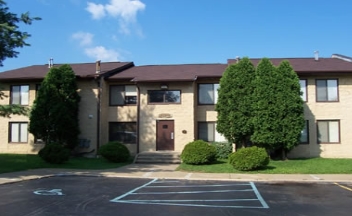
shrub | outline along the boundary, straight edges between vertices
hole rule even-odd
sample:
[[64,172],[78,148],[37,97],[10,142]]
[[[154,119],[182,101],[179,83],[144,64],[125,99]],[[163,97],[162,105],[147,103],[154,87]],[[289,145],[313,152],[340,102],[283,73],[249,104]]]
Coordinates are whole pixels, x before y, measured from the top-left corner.
[[45,161],[49,163],[56,164],[61,164],[69,160],[70,154],[70,150],[64,147],[60,144],[54,143],[49,143],[51,144],[46,144],[38,153],[39,156]]
[[214,145],[216,149],[216,158],[219,159],[227,159],[231,153],[232,153],[233,149],[232,143],[226,142],[213,142],[212,145]]
[[130,153],[127,147],[124,145],[116,141],[115,141],[102,145],[99,149],[98,154],[100,155],[107,160],[113,162],[117,163],[122,162],[127,162],[130,157]]
[[255,146],[252,147],[244,148],[243,148],[236,152],[232,153],[229,157],[229,163],[236,169],[242,171],[254,170],[259,169],[266,166],[269,162],[269,157],[265,149],[263,148],[259,148]]
[[183,163],[190,164],[198,165],[201,164],[208,164],[213,162],[216,161],[216,149],[214,145],[211,145],[206,142],[202,140],[197,140],[192,142],[191,142],[186,145],[181,154],[181,158]]

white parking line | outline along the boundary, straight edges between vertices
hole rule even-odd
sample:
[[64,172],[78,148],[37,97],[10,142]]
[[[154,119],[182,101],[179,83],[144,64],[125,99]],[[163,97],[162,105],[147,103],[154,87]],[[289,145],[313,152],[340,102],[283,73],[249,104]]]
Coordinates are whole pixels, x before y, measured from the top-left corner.
[[[253,182],[233,184],[218,184],[214,185],[210,184],[184,185],[173,184],[180,181],[158,181],[158,178],[151,181],[120,196],[110,201],[112,202],[138,204],[150,204],[165,205],[184,206],[226,208],[269,208]],[[221,193],[226,193],[229,199],[211,199],[212,195],[209,193]],[[207,199],[187,199],[187,198],[192,198],[192,194],[207,194]],[[184,195],[185,199],[176,199],[172,199],[172,194]],[[240,189],[233,189],[221,190],[221,187],[237,187],[240,186]],[[138,197],[140,194],[144,198],[128,199],[128,197]],[[167,189],[180,188],[178,191],[171,191]],[[209,190],[196,190],[200,188],[209,188]],[[168,199],[161,199],[163,195],[167,195]],[[164,183],[173,183],[170,185],[160,185]],[[148,195],[152,195],[153,199],[148,199]],[[185,189],[187,188],[194,188],[193,190]],[[238,197],[236,200],[233,196]],[[214,195],[214,197],[218,197],[218,195]],[[160,191],[154,191],[158,189]],[[217,190],[213,189],[217,188]]]

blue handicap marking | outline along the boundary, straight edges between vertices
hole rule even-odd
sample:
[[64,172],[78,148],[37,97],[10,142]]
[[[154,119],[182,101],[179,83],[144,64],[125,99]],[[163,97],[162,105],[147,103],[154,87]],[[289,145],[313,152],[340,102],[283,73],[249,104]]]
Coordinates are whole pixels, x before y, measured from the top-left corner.
[[39,195],[57,195],[55,196],[59,195],[57,196],[65,195],[62,193],[62,189],[50,189],[52,190],[44,189],[39,189],[41,190],[37,190],[33,192],[34,194]]

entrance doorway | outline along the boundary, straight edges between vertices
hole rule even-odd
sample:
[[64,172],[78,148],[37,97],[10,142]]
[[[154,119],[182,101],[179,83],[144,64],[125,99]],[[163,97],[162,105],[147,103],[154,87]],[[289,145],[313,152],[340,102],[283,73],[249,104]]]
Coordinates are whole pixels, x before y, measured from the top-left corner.
[[159,151],[167,150],[172,151],[174,150],[174,121],[172,120],[157,120],[157,124],[156,141],[156,150]]

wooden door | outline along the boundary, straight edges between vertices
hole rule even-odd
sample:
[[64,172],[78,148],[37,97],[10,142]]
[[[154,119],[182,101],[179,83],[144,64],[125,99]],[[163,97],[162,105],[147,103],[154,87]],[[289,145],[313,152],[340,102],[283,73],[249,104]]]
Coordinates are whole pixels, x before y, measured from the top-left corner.
[[173,151],[174,149],[174,121],[172,120],[157,120],[157,124],[156,143],[156,150],[159,151],[166,150]]

